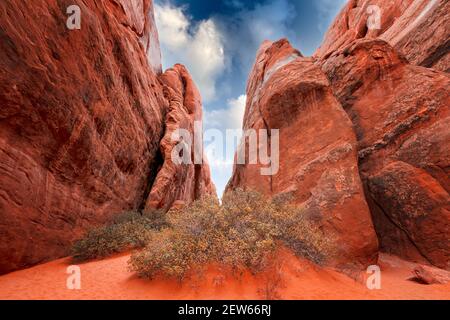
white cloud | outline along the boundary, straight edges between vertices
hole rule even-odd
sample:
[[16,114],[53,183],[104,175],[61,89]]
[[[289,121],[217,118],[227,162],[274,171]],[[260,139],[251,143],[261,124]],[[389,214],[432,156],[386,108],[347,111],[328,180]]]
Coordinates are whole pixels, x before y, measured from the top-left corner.
[[170,67],[177,63],[182,63],[188,68],[202,95],[203,100],[206,102],[214,100],[216,93],[216,82],[221,73],[225,68],[225,61],[223,43],[223,38],[212,19],[204,20],[194,25],[190,18],[185,14],[183,7],[177,7],[167,2],[155,5],[155,14],[162,51],[164,68]]
[[235,99],[229,99],[227,103],[227,107],[223,109],[212,110],[210,111],[206,111],[204,115],[205,129],[212,128],[218,129],[224,131],[228,129],[241,129],[242,127],[243,118],[245,111],[246,95],[242,95]]
[[235,152],[239,139],[235,140],[235,147],[232,141],[227,145],[225,139],[227,130],[238,130],[242,129],[243,120],[245,111],[246,99],[246,95],[242,95],[237,98],[228,100],[226,108],[214,110],[204,112],[204,128],[206,133],[209,130],[217,130],[221,132],[223,140],[222,150],[213,149],[215,152],[218,151],[218,153],[209,152],[211,145],[207,145],[212,141],[205,141],[205,148],[212,171],[217,190],[220,196],[222,194],[229,179],[232,173]]
[[317,8],[319,13],[319,17],[318,26],[320,31],[325,32],[331,23],[343,7],[347,0],[317,0],[314,2]]
[[230,52],[230,56],[236,60],[234,62],[239,64],[239,67],[245,70],[245,78],[248,69],[253,65],[256,52],[260,45],[265,40],[269,40],[276,41],[283,37],[294,38],[295,32],[289,28],[289,24],[295,17],[295,7],[287,0],[272,0],[261,3],[257,3],[253,8],[238,10],[234,15],[222,17],[219,26],[226,38],[227,52]]
[[188,42],[189,38],[187,33],[190,22],[184,14],[181,8],[172,7],[169,5],[164,5],[162,6],[157,4],[155,7],[155,15],[156,21],[162,44],[166,46],[170,50],[178,50],[182,47]]
[[[241,132],[245,110],[246,100],[246,95],[242,95],[237,98],[228,100],[226,108],[209,111],[204,111],[204,120],[205,140],[208,140],[208,136],[212,134],[213,135],[220,132],[223,140],[218,146],[216,141],[206,141],[206,149],[208,149],[208,143],[213,144],[214,142],[215,152],[219,146],[223,149],[219,150],[219,154],[209,154],[209,162],[212,167],[224,168],[225,167],[233,164],[234,156],[239,138],[235,141],[226,141],[227,130],[232,130]],[[225,143],[231,143],[228,145]],[[237,145],[233,145],[234,142]]]
[[277,40],[281,37],[294,34],[289,29],[288,24],[295,16],[295,8],[286,0],[279,0],[266,3],[265,4],[256,6],[254,10],[244,13],[244,23],[246,23],[252,32],[253,36],[259,44],[264,40],[271,40],[273,41]]

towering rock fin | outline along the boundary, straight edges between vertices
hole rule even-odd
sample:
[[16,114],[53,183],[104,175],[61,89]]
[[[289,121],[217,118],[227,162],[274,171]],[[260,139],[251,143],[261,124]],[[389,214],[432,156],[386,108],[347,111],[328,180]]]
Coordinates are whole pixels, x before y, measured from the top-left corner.
[[[236,164],[233,175],[226,190],[240,188],[256,190],[270,196],[289,193],[299,207],[303,207],[305,216],[323,230],[324,236],[329,238],[335,247],[335,255],[328,257],[327,264],[344,269],[363,268],[377,261],[378,244],[369,209],[365,200],[362,184],[359,176],[356,138],[349,118],[333,94],[327,78],[312,58],[305,58],[288,43],[286,39],[274,43],[264,42],[258,53],[253,70],[249,78],[247,90],[247,103],[244,121],[244,130],[266,130],[279,129],[279,172],[271,176],[261,175],[262,164]],[[249,149],[248,141],[243,144]],[[265,146],[258,145],[259,150]]]
[[[165,122],[166,130],[160,146],[164,161],[147,200],[146,208],[161,208],[170,209],[173,205],[177,206],[190,203],[204,195],[216,195],[216,191],[211,179],[209,165],[203,153],[202,128],[202,101],[198,90],[186,68],[178,64],[161,75],[160,79],[163,84],[166,97],[169,102],[169,107]],[[180,143],[186,143],[187,148],[181,152],[190,151],[186,163],[178,164],[174,161],[172,153]],[[189,139],[184,140],[183,132],[178,132],[182,129]],[[196,158],[195,154],[196,150],[200,155]],[[179,136],[178,140],[173,138]]]

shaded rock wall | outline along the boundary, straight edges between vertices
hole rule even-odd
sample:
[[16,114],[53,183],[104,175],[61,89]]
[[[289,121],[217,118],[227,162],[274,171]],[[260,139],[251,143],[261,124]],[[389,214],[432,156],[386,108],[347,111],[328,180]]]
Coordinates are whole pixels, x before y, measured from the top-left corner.
[[[321,47],[312,58],[304,58],[283,40],[275,43],[264,42],[258,53],[255,65],[249,79],[244,128],[280,128],[280,173],[271,177],[260,176],[259,166],[236,165],[228,190],[240,187],[256,189],[270,195],[287,192],[294,194],[296,202],[305,208],[311,219],[333,226],[339,245],[346,244],[342,250],[342,261],[335,261],[335,265],[363,265],[372,261],[378,245],[373,238],[373,226],[377,234],[381,250],[409,259],[430,264],[446,269],[450,268],[450,178],[449,77],[444,71],[449,71],[449,2],[437,0],[372,1],[352,0],[346,5],[329,30]],[[368,28],[368,5],[378,5],[381,10],[381,28],[377,30]],[[370,208],[371,219],[368,215],[366,201]],[[362,233],[366,241],[358,237]]]
[[[146,207],[148,194],[163,165],[160,142],[165,135],[167,115],[170,111],[170,103],[164,93],[164,79],[158,79],[161,71],[159,44],[153,17],[153,6],[151,1],[104,0],[100,1],[52,0],[33,2],[32,9],[29,2],[13,0],[0,1],[0,249],[0,274],[59,257],[64,256],[71,242],[92,226],[102,224],[113,215],[122,211]],[[74,4],[81,8],[81,30],[68,30],[66,8]],[[204,172],[194,184],[212,186],[206,165]],[[178,197],[167,190],[168,205]],[[191,176],[187,176],[177,184],[192,183]],[[199,187],[197,196],[204,190]],[[193,201],[193,196],[183,200]]]
[[[210,177],[210,169],[206,158],[203,154],[201,146],[195,144],[203,144],[201,123],[202,119],[202,104],[200,94],[191,77],[184,66],[176,65],[175,67],[166,71],[160,78],[164,86],[164,90],[169,106],[165,121],[166,131],[160,144],[161,152],[164,162],[152,187],[146,203],[146,208],[159,208],[170,209],[171,205],[180,206],[189,203],[207,194],[216,195],[216,191]],[[184,141],[188,148],[179,150],[175,146],[183,141],[183,137],[174,140],[175,131],[182,129],[190,133],[190,139]],[[190,162],[179,165],[172,160],[174,149],[181,152],[190,151],[191,153],[187,158]],[[196,164],[195,153],[196,149],[200,152],[199,159],[203,159],[202,164]],[[197,123],[199,135],[195,136],[194,127]]]
[[[361,176],[364,182],[367,198],[382,250],[413,260],[430,263],[442,268],[450,269],[450,198],[448,193],[450,188],[450,149],[449,110],[450,100],[448,75],[439,71],[449,71],[450,33],[449,14],[450,2],[437,0],[424,1],[420,0],[379,1],[350,1],[337,18],[329,30],[322,46],[316,53],[317,62],[330,80],[334,93],[351,118],[358,141]],[[367,27],[368,5],[378,5],[381,10],[381,30],[371,30]]]
[[[450,254],[449,236],[450,232],[450,202],[449,191],[450,162],[449,129],[445,124],[450,122],[450,95],[448,89],[450,85],[448,74],[409,64],[406,59],[387,43],[381,40],[367,40],[361,39],[354,42],[344,49],[336,51],[326,61],[321,61],[322,68],[329,78],[334,91],[352,120],[357,135],[361,176],[366,183],[368,195],[383,250],[408,258],[420,255],[427,261],[442,268],[449,268]],[[391,229],[399,229],[393,234]],[[388,219],[379,216],[384,214]]]

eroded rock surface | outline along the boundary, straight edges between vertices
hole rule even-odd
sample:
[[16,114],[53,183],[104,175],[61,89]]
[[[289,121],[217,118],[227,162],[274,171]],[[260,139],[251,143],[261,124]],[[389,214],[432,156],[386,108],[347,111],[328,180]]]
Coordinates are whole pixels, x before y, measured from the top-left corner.
[[414,281],[415,280],[428,285],[441,284],[446,284],[450,282],[450,272],[430,267],[429,266],[419,265],[412,271],[415,277]]
[[[159,46],[151,0],[137,1],[116,0],[88,1],[66,0],[33,2],[32,9],[27,1],[4,0],[0,2],[0,226],[0,274],[66,255],[69,245],[87,229],[105,222],[113,215],[125,211],[145,208],[148,194],[164,163],[160,142],[165,135],[165,122],[171,106],[164,93],[164,83],[158,77],[161,70]],[[81,30],[69,30],[66,25],[68,7],[75,4],[81,8]],[[212,189],[207,166],[201,169],[205,181],[188,182],[198,185],[196,196],[204,190],[203,184]],[[177,197],[167,190],[167,205]]]
[[[166,131],[161,143],[161,153],[164,160],[162,167],[159,171],[146,203],[146,208],[160,208],[169,209],[173,205],[179,206],[183,204],[188,204],[204,195],[216,195],[215,187],[211,181],[209,165],[202,151],[202,104],[200,94],[191,77],[184,66],[178,64],[172,69],[167,70],[160,78],[163,84],[166,97],[169,102],[169,106],[165,121]],[[188,147],[181,152],[190,151],[186,163],[178,164],[174,161],[172,153],[183,140],[182,132],[179,133],[180,137],[174,140],[175,132],[181,129],[189,133],[190,139],[184,141]],[[201,161],[196,160],[196,151],[201,153],[197,155]]]
[[450,85],[449,74],[409,64],[407,60],[385,41],[377,39],[369,40],[360,38],[344,48],[335,52],[325,60],[318,62],[330,80],[333,90],[352,120],[357,135],[361,175],[367,186],[366,190],[382,249],[406,258],[421,257],[426,261],[442,268],[450,268],[450,199],[449,195],[450,157],[450,132],[448,126],[450,122],[450,95],[448,89]]
[[[317,57],[326,59],[337,50],[342,49],[358,39],[370,39],[379,38],[388,42],[408,59],[410,63],[426,67],[432,67],[438,70],[450,72],[450,14],[450,2],[446,0],[350,0],[338,16],[329,30],[320,49],[316,53]],[[378,27],[374,24],[379,11],[380,23]],[[377,12],[375,5],[379,8]]]
[[[373,222],[383,251],[446,269],[450,268],[450,196],[450,131],[447,126],[450,121],[450,80],[447,72],[449,46],[448,1],[355,1],[348,3],[330,29],[322,46],[312,58],[304,58],[283,41],[272,44],[267,42],[262,45],[250,78],[247,91],[248,100],[244,122],[244,129],[281,128],[280,174],[272,177],[260,176],[259,166],[237,165],[228,188],[251,187],[271,195],[286,192],[293,193],[297,202],[334,222],[336,216],[348,227],[353,224],[368,234]],[[348,211],[349,198],[355,203],[361,199],[369,204],[372,218],[365,218],[363,206],[359,205],[350,211],[360,214],[351,217],[365,224],[365,228],[342,214]],[[367,28],[372,4],[382,9],[380,29]],[[339,228],[339,242],[359,243],[346,233],[345,228]],[[358,193],[359,175],[362,179],[365,196]],[[359,155],[356,163],[349,160],[353,151]],[[348,114],[352,124],[338,113],[343,110]],[[311,65],[319,66],[329,82],[322,78],[322,73]],[[375,246],[368,246],[366,258]],[[351,136],[352,130],[356,135],[356,142]],[[328,204],[332,204],[336,211],[330,210]],[[343,260],[352,258],[343,255]]]
[[[280,129],[279,171],[272,175],[261,175],[262,164],[235,165],[233,176],[227,188],[228,190],[238,188],[257,190],[271,196],[288,193],[292,195],[295,203],[304,207],[307,216],[321,227],[325,234],[333,240],[336,246],[337,254],[327,262],[331,265],[345,269],[360,268],[376,262],[378,246],[377,240],[359,175],[356,138],[352,128],[352,123],[331,90],[328,79],[311,58],[305,58],[284,39],[274,43],[264,42],[259,51],[247,86],[247,103],[243,129],[267,130]],[[260,142],[259,153],[264,146]]]
[[448,194],[436,180],[424,171],[403,162],[392,162],[375,175],[368,178],[369,193],[372,198],[394,225],[406,233],[419,252],[429,262],[444,269],[449,268],[450,254],[448,240],[448,235],[450,231],[450,211]]

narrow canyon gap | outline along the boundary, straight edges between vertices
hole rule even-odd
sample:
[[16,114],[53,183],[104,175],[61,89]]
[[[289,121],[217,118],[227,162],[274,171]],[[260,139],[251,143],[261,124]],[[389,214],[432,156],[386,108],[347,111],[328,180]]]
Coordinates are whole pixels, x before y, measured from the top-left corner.
[[[349,0],[326,33],[323,43],[311,57],[306,57],[286,39],[266,41],[261,44],[248,79],[244,129],[280,129],[280,170],[274,176],[261,176],[261,165],[236,164],[227,189],[255,189],[268,196],[287,194],[336,246],[337,255],[329,257],[328,265],[347,271],[361,270],[377,262],[380,251],[444,269],[450,270],[450,145],[449,77],[450,1],[444,0]],[[171,141],[172,133],[179,129],[193,132],[195,121],[202,119],[204,111],[200,92],[188,69],[179,63],[162,72],[160,44],[152,0],[102,0],[98,1],[48,0],[30,4],[16,0],[2,0],[0,6],[0,272],[6,273],[67,256],[72,243],[92,227],[102,225],[116,214],[129,210],[168,209],[187,205],[203,196],[216,194],[206,156],[202,164],[175,165],[169,157],[178,141]],[[81,30],[68,30],[66,9],[72,5],[78,5],[82,11]],[[368,28],[369,7],[375,5],[382,10],[379,28]]]

